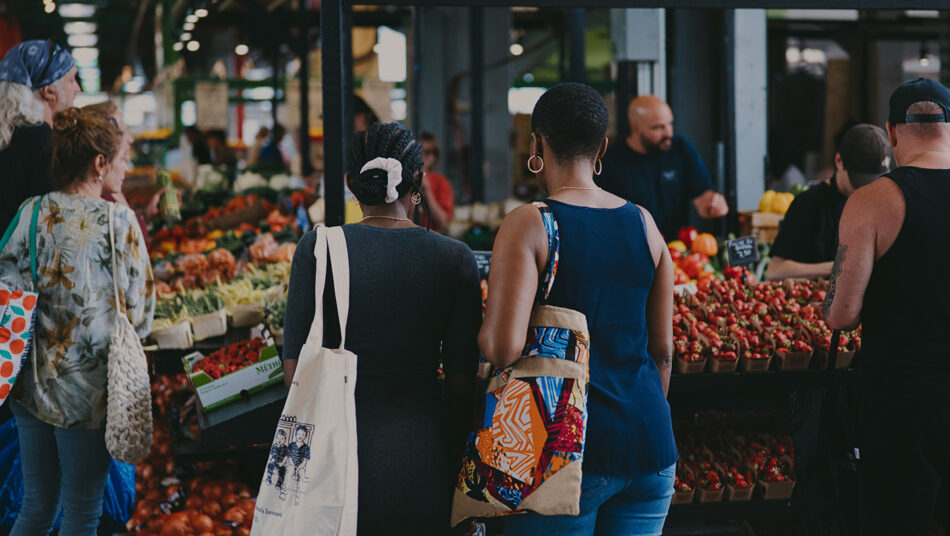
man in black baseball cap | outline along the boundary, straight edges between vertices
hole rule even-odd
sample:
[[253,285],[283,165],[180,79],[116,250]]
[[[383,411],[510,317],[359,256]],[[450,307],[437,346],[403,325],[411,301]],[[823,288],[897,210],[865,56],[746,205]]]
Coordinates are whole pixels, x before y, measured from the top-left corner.
[[950,286],[946,281],[946,268],[950,263],[950,248],[945,247],[950,228],[947,205],[950,197],[950,90],[936,81],[921,79],[902,84],[891,96],[887,128],[889,141],[901,166],[853,194],[846,204],[839,227],[839,243],[823,313],[829,326],[839,329],[852,329],[861,323],[863,332],[862,360],[865,371],[865,414],[859,420],[863,481],[862,534],[930,535],[935,513],[948,511],[936,501],[950,483],[950,405],[950,349],[945,334],[950,322]]
[[894,168],[895,160],[885,132],[878,127],[868,124],[858,124],[847,130],[839,143],[834,161],[836,171],[829,180],[817,184],[797,196],[787,212],[771,250],[772,259],[766,273],[766,279],[828,277],[831,272],[838,236],[838,223],[848,197],[858,188],[866,185]]

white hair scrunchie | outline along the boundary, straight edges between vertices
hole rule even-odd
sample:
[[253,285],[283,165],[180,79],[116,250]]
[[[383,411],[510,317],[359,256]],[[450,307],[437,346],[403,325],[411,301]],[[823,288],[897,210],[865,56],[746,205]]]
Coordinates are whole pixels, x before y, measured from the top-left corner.
[[399,160],[392,158],[377,157],[364,165],[361,169],[360,173],[373,169],[379,169],[387,172],[387,192],[385,202],[388,204],[395,202],[399,197],[396,187],[403,182],[402,170],[402,166]]

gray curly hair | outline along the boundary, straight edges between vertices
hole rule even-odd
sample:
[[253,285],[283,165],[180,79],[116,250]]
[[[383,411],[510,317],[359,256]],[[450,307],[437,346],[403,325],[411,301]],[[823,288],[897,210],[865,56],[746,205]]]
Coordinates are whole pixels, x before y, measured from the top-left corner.
[[44,109],[43,104],[34,96],[34,92],[25,85],[12,82],[0,81],[0,150],[4,149],[10,144],[15,128],[22,126],[43,123]]

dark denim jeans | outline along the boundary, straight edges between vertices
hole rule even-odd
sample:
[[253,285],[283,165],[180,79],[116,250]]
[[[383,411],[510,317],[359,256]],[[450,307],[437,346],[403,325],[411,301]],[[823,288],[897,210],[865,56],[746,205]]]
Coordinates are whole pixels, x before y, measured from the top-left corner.
[[95,536],[102,512],[103,491],[107,481],[110,459],[105,445],[104,429],[88,430],[76,430],[58,427],[40,421],[12,399],[9,404],[16,418],[20,446],[25,494],[22,507],[10,536],[36,536],[49,534],[62,499],[63,519],[60,536]]
[[531,512],[505,518],[505,536],[535,535],[554,536],[594,536],[660,536],[663,528],[673,495],[676,464],[653,474],[635,478],[607,477],[589,473],[583,475],[580,503],[580,514],[576,516],[543,516]]

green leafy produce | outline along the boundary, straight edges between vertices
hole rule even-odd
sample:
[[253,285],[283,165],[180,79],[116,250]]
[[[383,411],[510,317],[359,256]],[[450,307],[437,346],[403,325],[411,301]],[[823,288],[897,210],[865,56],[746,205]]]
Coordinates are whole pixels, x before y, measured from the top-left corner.
[[269,318],[269,324],[272,329],[278,329],[282,330],[283,328],[287,302],[286,297],[268,305],[267,310],[267,314]]
[[224,301],[212,287],[204,291],[196,290],[187,292],[180,295],[181,300],[190,316],[200,316],[210,314],[224,309],[226,305]]

